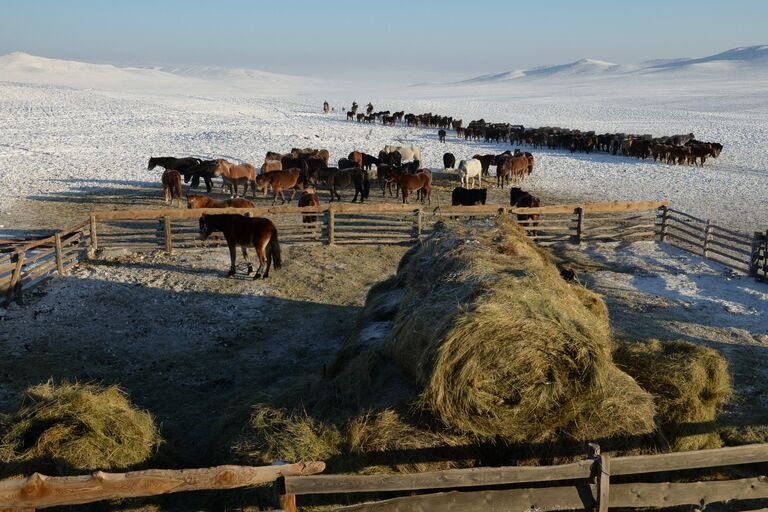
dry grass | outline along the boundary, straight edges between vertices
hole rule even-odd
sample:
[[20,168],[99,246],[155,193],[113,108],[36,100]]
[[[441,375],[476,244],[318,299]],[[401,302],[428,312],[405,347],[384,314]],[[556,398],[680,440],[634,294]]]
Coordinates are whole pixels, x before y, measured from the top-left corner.
[[248,427],[241,436],[233,451],[251,463],[266,465],[279,461],[297,462],[326,460],[340,452],[342,437],[337,427],[313,419],[304,412],[291,413],[265,404],[257,404],[253,408]]
[[20,409],[2,422],[2,436],[0,440],[0,459],[14,469],[27,473],[54,469],[61,473],[79,472],[87,470],[105,470],[126,469],[142,463],[150,458],[161,441],[155,422],[149,413],[136,409],[122,391],[115,386],[104,388],[95,385],[67,384],[55,385],[51,382],[28,388]]
[[718,411],[732,395],[731,381],[726,359],[714,350],[684,341],[663,342],[652,340],[647,342],[627,343],[618,344],[613,357],[621,367],[638,381],[642,387],[654,395],[658,413],[658,422],[674,451],[681,451],[720,447],[722,442],[714,424]]

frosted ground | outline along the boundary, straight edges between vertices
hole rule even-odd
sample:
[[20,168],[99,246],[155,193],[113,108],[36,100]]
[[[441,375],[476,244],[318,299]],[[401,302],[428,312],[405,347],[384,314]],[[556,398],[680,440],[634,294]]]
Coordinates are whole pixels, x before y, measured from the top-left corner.
[[[435,129],[371,126],[346,121],[341,111],[354,100],[362,105],[372,100],[377,109],[438,113],[468,120],[480,118],[529,126],[559,126],[589,130],[665,134],[694,132],[699,139],[722,142],[725,148],[720,158],[701,168],[674,166],[600,154],[587,155],[545,150],[536,151],[537,167],[526,186],[546,201],[668,199],[675,208],[748,232],[768,227],[768,67],[768,47],[751,47],[701,59],[659,61],[630,66],[585,59],[570,64],[491,74],[451,84],[390,85],[335,82],[249,70],[198,68],[138,69],[53,60],[17,53],[0,57],[0,173],[4,185],[0,191],[0,229],[39,229],[50,226],[40,216],[30,220],[19,211],[46,200],[78,210],[93,207],[86,198],[118,190],[129,198],[132,188],[159,188],[159,172],[145,170],[148,156],[187,155],[260,163],[266,151],[312,146],[328,148],[334,161],[354,149],[374,153],[391,142],[414,143],[422,147],[426,167],[441,168],[443,151],[452,151],[459,159],[479,152],[509,150],[507,145],[468,143],[449,136],[448,144],[438,144]],[[337,111],[326,116],[320,112],[323,99],[328,99]],[[63,217],[59,209],[51,220],[52,226]]]

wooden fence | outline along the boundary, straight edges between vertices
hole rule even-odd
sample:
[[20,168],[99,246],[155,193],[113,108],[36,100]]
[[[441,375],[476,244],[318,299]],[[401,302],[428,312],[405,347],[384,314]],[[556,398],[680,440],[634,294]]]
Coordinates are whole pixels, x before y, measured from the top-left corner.
[[722,227],[706,219],[702,219],[665,206],[661,212],[661,228],[660,237],[661,241],[722,264],[737,271],[744,272],[765,281],[768,274],[768,260],[766,259],[768,239],[768,231],[749,234]]
[[[295,512],[299,496],[331,495],[329,502],[353,503],[355,494],[390,495],[385,499],[337,506],[335,510],[347,511],[458,510],[467,512],[493,510],[536,510],[541,511],[568,510],[607,511],[609,507],[638,508],[663,508],[688,505],[702,508],[715,503],[768,499],[768,478],[763,476],[765,465],[749,469],[746,465],[768,462],[768,444],[764,444],[667,454],[612,457],[601,453],[598,445],[592,444],[586,460],[564,465],[491,467],[426,472],[409,474],[337,475],[318,475],[326,465],[321,462],[314,462],[257,467],[231,466],[185,470],[147,470],[120,474],[98,473],[71,477],[52,477],[36,474],[24,479],[0,481],[0,510],[32,510],[64,505],[84,504],[104,500],[152,496],[182,491],[231,489],[273,482],[276,506],[288,512]],[[742,479],[677,482],[644,481],[643,475],[662,473],[665,481],[674,472],[728,467],[741,466],[737,471]]]
[[[610,507],[641,508],[662,508],[692,504],[702,509],[708,504],[768,498],[768,479],[764,476],[731,480],[714,480],[679,483],[612,483],[614,477],[637,479],[637,475],[768,462],[768,443],[700,451],[610,458],[600,452],[599,446],[592,444],[589,458],[584,461],[558,466],[478,468],[406,474],[290,476],[276,480],[275,486],[281,497],[280,504],[285,511],[296,511],[296,496],[325,494],[344,495],[356,493],[407,493],[411,495],[337,508],[344,511],[460,510],[465,512],[493,510],[531,510],[544,511],[573,509],[606,511]],[[521,489],[520,484],[534,485]]]
[[88,221],[43,239],[11,246],[12,252],[0,253],[0,290],[8,303],[13,300],[21,301],[23,291],[56,274],[63,275],[80,260],[102,249],[136,251],[163,250],[170,254],[174,251],[223,245],[221,236],[205,241],[198,240],[198,220],[201,214],[233,213],[269,217],[278,226],[281,242],[297,244],[409,244],[429,233],[437,222],[446,218],[467,218],[467,222],[485,222],[490,216],[511,215],[539,245],[567,242],[575,243],[626,240],[657,239],[768,281],[768,232],[749,235],[728,229],[668,207],[666,202],[641,201],[567,204],[528,208],[513,208],[500,205],[488,205],[464,207],[430,207],[395,204],[332,204],[314,208],[283,207],[242,209],[160,209],[92,212]]

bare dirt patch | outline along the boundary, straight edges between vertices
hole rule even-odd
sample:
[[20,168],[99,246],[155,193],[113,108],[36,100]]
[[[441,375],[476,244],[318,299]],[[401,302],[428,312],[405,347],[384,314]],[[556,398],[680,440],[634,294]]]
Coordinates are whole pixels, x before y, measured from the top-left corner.
[[162,253],[138,254],[84,262],[69,277],[56,279],[28,295],[25,306],[13,305],[2,313],[0,336],[0,413],[15,410],[22,389],[50,379],[121,385],[136,404],[154,413],[168,443],[161,448],[160,461],[191,467],[210,463],[209,443],[232,416],[242,415],[253,402],[253,395],[307,372],[317,373],[335,353],[363,303],[368,287],[394,273],[405,246],[348,247],[285,246],[285,265],[266,280],[254,281],[244,275],[244,265],[235,279],[227,279],[228,255],[226,248],[188,252],[170,257]]

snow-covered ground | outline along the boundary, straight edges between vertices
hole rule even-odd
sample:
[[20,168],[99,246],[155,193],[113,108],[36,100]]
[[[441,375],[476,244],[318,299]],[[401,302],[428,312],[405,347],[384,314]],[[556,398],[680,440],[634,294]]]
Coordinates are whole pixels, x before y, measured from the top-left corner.
[[[500,151],[510,146],[460,141],[449,135],[449,143],[438,144],[436,130],[361,124],[346,121],[341,110],[355,100],[362,105],[372,100],[377,109],[440,113],[468,120],[480,118],[529,126],[559,126],[589,130],[665,134],[694,132],[699,139],[722,142],[725,148],[720,158],[702,168],[671,166],[602,154],[587,155],[545,150],[536,151],[537,165],[526,186],[547,200],[619,200],[668,199],[677,208],[747,232],[768,228],[768,153],[764,148],[768,135],[768,63],[766,47],[754,47],[701,59],[673,60],[626,67],[592,60],[525,71],[493,74],[458,83],[409,86],[389,86],[339,82],[245,70],[224,70],[216,68],[142,69],[57,61],[15,53],[0,58],[0,226],[13,230],[17,204],[63,194],[82,202],[97,190],[159,184],[159,172],[145,170],[149,156],[186,155],[260,163],[268,150],[285,151],[293,147],[321,147],[329,149],[334,161],[355,149],[373,153],[392,142],[414,143],[422,147],[426,166],[439,169],[445,150],[461,158],[480,152]],[[328,99],[337,112],[327,115],[321,114],[322,99]]]

